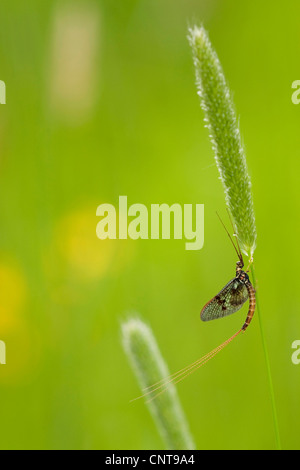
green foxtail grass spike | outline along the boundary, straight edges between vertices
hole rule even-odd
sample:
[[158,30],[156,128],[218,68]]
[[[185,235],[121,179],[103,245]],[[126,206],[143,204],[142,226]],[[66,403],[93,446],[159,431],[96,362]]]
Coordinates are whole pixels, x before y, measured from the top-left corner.
[[189,39],[193,52],[194,63],[196,71],[196,83],[207,125],[222,183],[224,188],[226,203],[234,222],[235,227],[242,251],[248,256],[252,258],[256,245],[256,230],[251,188],[251,183],[247,168],[244,150],[241,142],[241,138],[237,119],[230,94],[219,59],[211,44],[207,33],[203,27],[194,27],[189,29]]
[[[122,324],[122,336],[123,346],[138,380],[141,390],[143,390],[164,379],[170,374],[160,352],[157,343],[151,330],[144,322],[137,318],[131,318]],[[164,392],[158,396],[148,401],[147,404],[157,426],[159,432],[168,450],[192,450],[196,448],[192,438],[174,385],[170,384]]]

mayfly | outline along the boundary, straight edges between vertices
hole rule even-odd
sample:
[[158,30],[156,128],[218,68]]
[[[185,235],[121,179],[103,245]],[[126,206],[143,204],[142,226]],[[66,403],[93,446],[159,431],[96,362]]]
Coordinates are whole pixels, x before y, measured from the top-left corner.
[[[224,317],[234,313],[239,310],[249,298],[249,304],[247,316],[242,326],[236,333],[207,354],[186,367],[158,382],[144,389],[144,394],[136,399],[148,396],[152,400],[165,391],[170,384],[176,384],[181,381],[194,372],[206,363],[229,344],[234,338],[247,329],[254,315],[256,300],[255,291],[249,279],[248,272],[252,259],[246,271],[243,270],[244,266],[244,262],[237,236],[234,234],[236,241],[236,245],[227,229],[218,214],[217,214],[226,232],[229,237],[238,257],[236,264],[236,275],[227,285],[202,308],[200,316],[202,321],[208,321]],[[234,230],[232,222],[231,223]]]
[[207,321],[224,317],[236,312],[240,309],[249,297],[249,307],[246,319],[240,331],[245,331],[252,319],[254,314],[256,301],[255,295],[255,291],[250,281],[247,273],[249,268],[249,266],[246,271],[243,271],[244,263],[242,254],[237,237],[236,236],[237,247],[234,243],[228,231],[219,216],[218,216],[222,224],[234,247],[239,259],[236,264],[236,276],[214,297],[202,309],[200,316],[202,321]]

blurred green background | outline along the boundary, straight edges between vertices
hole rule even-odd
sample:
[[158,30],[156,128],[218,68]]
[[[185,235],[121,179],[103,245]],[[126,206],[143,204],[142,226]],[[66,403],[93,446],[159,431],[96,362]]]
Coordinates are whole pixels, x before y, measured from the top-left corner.
[[[214,211],[226,218],[224,198],[197,95],[191,53],[186,37],[188,25],[204,23],[219,56],[234,97],[252,179],[258,237],[255,262],[261,306],[271,364],[283,448],[299,449],[300,395],[300,367],[291,363],[292,342],[300,338],[298,254],[299,234],[300,107],[291,103],[292,82],[300,78],[300,3],[222,0],[145,0],[13,1],[1,3],[0,56],[0,79],[6,82],[8,104],[0,106],[0,339],[6,343],[8,364],[0,366],[0,448],[5,449],[23,448],[46,449],[163,449],[163,444],[143,402],[128,403],[140,392],[120,342],[120,322],[134,311],[150,324],[171,371],[176,371],[211,350],[234,333],[244,322],[247,308],[228,318],[205,324],[198,319],[201,307],[234,276],[236,256]],[[211,362],[177,387],[198,449],[273,449],[275,444],[268,384],[257,315],[247,331]],[[184,240],[99,241],[96,236],[96,206],[105,202],[118,206],[118,195],[128,195],[128,203],[205,204],[205,247],[200,251],[185,251]]]

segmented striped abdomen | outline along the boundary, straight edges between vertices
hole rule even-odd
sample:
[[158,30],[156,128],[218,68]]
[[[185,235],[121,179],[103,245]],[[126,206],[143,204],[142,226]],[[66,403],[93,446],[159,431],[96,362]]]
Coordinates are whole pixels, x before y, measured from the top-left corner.
[[255,290],[252,285],[250,281],[247,281],[245,284],[248,292],[249,298],[249,304],[248,313],[244,324],[241,329],[244,330],[248,327],[253,317],[255,309],[256,303]]

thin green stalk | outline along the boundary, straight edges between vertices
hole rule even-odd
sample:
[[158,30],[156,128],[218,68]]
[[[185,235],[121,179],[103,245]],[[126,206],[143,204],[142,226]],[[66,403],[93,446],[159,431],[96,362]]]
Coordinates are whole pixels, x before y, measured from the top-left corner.
[[[278,450],[281,450],[281,443],[280,438],[278,421],[276,405],[273,384],[270,364],[268,351],[265,336],[262,318],[260,309],[259,296],[256,290],[256,308],[257,314],[259,321],[262,343],[264,353],[268,379],[272,410],[273,419],[276,442],[276,446]],[[254,268],[253,263],[251,266],[251,271],[254,288],[256,288],[256,280]]]
[[[163,359],[154,336],[150,328],[138,318],[131,318],[122,324],[122,337],[124,349],[135,373],[142,391],[168,376],[169,372],[165,362]],[[161,394],[152,399],[148,400],[147,404],[157,426],[158,430],[166,445],[167,449],[178,450],[192,450],[196,448],[192,438],[174,385],[169,384],[167,389]]]

